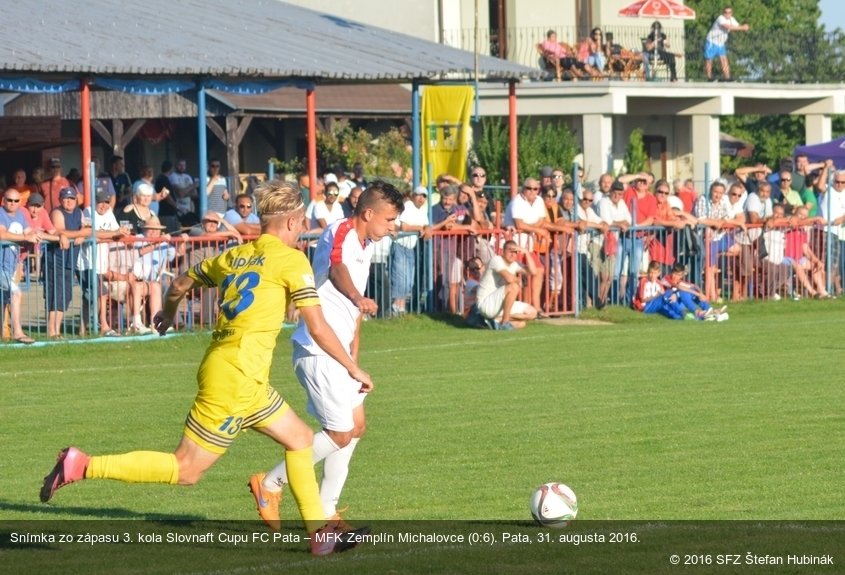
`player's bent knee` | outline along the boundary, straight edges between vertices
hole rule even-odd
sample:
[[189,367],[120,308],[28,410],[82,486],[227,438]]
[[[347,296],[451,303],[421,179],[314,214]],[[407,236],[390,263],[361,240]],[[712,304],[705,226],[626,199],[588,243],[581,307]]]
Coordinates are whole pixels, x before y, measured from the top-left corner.
[[326,430],[326,432],[335,444],[341,449],[350,443],[353,436],[354,429],[347,431],[338,431]]
[[366,430],[366,426],[365,422],[360,424],[356,425],[352,432],[352,437],[356,438],[360,438],[365,434]]

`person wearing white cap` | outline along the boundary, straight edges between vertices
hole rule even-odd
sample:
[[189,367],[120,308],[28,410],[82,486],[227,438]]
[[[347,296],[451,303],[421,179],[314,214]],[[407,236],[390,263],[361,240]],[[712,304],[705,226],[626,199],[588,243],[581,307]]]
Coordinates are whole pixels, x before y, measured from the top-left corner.
[[116,216],[121,226],[130,228],[131,233],[136,234],[141,232],[142,224],[151,218],[155,216],[151,207],[154,197],[154,187],[150,184],[142,181],[136,188],[132,196],[132,201],[119,212]]
[[404,203],[404,209],[396,223],[398,237],[391,247],[390,272],[391,311],[392,315],[403,315],[406,311],[406,302],[411,297],[415,282],[416,262],[416,255],[420,246],[419,239],[428,239],[430,229],[426,202],[428,193],[426,186],[418,186]]
[[[169,273],[168,266],[175,260],[177,255],[185,255],[186,245],[184,241],[179,243],[177,248],[165,241],[171,239],[169,234],[164,233],[166,229],[156,216],[152,216],[141,225],[143,234],[135,244],[138,257],[134,262],[132,271],[134,278],[132,289],[132,306],[133,320],[130,330],[139,335],[144,335],[154,332],[153,328],[146,327],[142,320],[143,298],[148,298],[150,324],[152,319],[162,308],[162,294],[161,277]],[[188,234],[183,234],[181,238],[186,239]]]

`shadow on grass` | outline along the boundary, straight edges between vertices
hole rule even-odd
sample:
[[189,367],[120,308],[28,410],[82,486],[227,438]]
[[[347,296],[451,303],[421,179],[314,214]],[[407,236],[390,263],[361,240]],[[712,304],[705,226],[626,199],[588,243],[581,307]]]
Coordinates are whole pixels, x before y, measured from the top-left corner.
[[467,325],[463,317],[447,313],[437,312],[439,313],[432,313],[422,314],[424,315],[434,322],[452,327],[459,328],[474,329]]
[[189,521],[207,521],[204,517],[196,515],[166,515],[155,513],[140,513],[122,508],[108,508],[56,506],[49,504],[27,504],[15,503],[0,499],[0,511],[13,511],[37,514],[50,514],[61,516],[64,521],[67,515],[75,515],[83,519],[124,519],[141,520],[161,522],[174,521],[184,522]]

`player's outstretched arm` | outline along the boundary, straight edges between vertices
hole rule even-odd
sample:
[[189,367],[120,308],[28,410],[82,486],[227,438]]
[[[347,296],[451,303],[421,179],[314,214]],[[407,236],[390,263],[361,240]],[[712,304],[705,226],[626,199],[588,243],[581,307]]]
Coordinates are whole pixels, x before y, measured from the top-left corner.
[[153,320],[153,326],[158,333],[163,336],[172,325],[180,301],[190,290],[201,285],[185,273],[183,273],[172,281],[164,297],[163,309],[157,312]]
[[374,386],[369,374],[361,369],[349,355],[325,319],[320,305],[299,308],[301,318],[305,323],[311,336],[320,348],[344,367],[352,378],[361,383],[360,392],[365,393],[371,391]]

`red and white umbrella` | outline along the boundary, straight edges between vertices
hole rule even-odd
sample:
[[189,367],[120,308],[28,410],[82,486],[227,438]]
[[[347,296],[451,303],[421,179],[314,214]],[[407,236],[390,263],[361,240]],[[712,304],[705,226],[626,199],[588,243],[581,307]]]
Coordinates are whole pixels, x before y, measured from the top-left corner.
[[621,16],[649,18],[678,19],[695,19],[696,15],[694,10],[680,3],[673,0],[641,0],[625,6],[617,13]]

